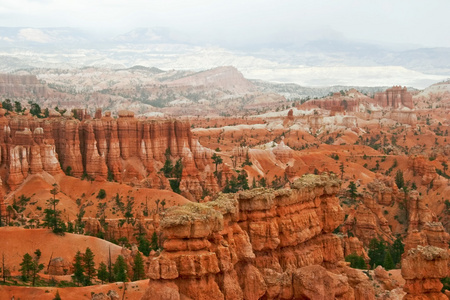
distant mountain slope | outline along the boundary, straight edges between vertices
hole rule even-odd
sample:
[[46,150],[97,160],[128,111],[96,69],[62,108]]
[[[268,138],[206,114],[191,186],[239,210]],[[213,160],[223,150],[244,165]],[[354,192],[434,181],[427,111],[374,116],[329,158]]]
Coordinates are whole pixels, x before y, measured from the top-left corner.
[[335,86],[313,87],[306,87],[302,86],[292,83],[282,84],[284,83],[276,83],[268,82],[260,80],[250,80],[260,91],[264,92],[268,92],[277,93],[285,97],[286,99],[291,100],[297,99],[318,98],[326,96],[334,92],[338,92],[342,90],[356,89],[362,93],[366,94],[371,95],[377,92],[386,90],[387,86],[373,87],[349,86]]
[[330,86],[334,85],[357,86],[382,86],[403,85],[424,88],[435,82],[441,81],[450,77],[450,48],[415,48],[411,46],[380,45],[340,38],[332,38],[303,41],[293,38],[291,43],[267,45],[256,45],[252,47],[240,48],[232,45],[224,46],[220,44],[209,45],[197,43],[188,37],[167,28],[140,28],[115,36],[98,35],[75,28],[20,28],[0,27],[0,72],[11,72],[24,69],[37,68],[66,68],[97,67],[123,69],[138,65],[145,67],[155,67],[162,70],[181,70],[195,72],[207,70],[222,66],[234,66],[247,78],[286,83],[294,83],[304,86]]
[[211,87],[219,88],[224,90],[231,91],[237,93],[244,93],[251,92],[255,90],[255,86],[248,80],[234,67],[230,66],[224,67],[219,67],[212,69],[195,73],[179,79],[167,83],[171,86],[190,86],[197,87],[202,86],[206,88]]

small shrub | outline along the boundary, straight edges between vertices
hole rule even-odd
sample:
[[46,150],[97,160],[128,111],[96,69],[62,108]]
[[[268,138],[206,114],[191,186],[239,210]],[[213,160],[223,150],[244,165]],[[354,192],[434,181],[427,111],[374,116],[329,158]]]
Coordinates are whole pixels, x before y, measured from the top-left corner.
[[106,197],[106,191],[104,189],[100,189],[96,197],[96,198],[101,199],[105,199]]

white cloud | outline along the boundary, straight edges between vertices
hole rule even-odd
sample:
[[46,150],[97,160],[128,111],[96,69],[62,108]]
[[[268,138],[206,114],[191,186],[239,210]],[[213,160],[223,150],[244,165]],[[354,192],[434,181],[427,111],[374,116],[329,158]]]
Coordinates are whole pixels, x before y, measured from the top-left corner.
[[397,1],[388,0],[370,1],[346,0],[285,0],[281,1],[267,0],[133,0],[126,1],[120,0],[0,0],[0,26],[27,27],[72,27],[85,28],[95,31],[109,31],[120,34],[138,27],[167,27],[193,35],[204,42],[215,42],[219,39],[224,40],[231,44],[244,41],[249,44],[262,41],[269,43],[275,42],[287,32],[297,38],[310,29],[321,28],[329,28],[335,32],[339,32],[349,39],[377,40],[381,42],[422,44],[426,46],[450,46],[450,39],[446,38],[446,29],[450,27],[450,19],[447,15],[450,10],[450,0],[430,0],[425,2],[421,0]]

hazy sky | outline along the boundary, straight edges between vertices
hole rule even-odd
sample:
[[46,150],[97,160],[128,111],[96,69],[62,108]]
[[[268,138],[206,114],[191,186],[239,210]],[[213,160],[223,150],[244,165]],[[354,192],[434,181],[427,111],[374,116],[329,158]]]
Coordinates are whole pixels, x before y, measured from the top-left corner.
[[295,0],[260,1],[250,0],[161,0],[155,1],[145,0],[0,0],[0,27],[75,27],[113,35],[121,34],[138,27],[166,27],[204,43],[216,44],[220,41],[230,44],[286,43],[290,40],[337,37],[376,43],[387,43],[412,44],[429,47],[445,46],[450,48],[450,16],[450,0],[366,0]]

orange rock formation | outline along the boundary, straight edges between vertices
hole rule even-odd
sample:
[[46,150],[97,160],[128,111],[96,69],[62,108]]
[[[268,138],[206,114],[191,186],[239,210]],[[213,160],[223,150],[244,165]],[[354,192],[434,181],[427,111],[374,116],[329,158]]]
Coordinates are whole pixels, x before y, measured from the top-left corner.
[[[339,188],[339,182],[336,177],[324,175],[308,175],[294,182],[291,189],[274,190],[261,188],[234,194],[221,194],[216,200],[202,204],[193,203],[178,207],[168,208],[161,220],[161,227],[165,239],[163,253],[151,259],[149,269],[150,283],[144,299],[297,299],[318,295],[341,299],[349,299],[353,297],[356,289],[350,284],[347,274],[331,274],[324,267],[335,270],[339,273],[338,262],[343,260],[343,249],[341,239],[331,233],[343,220],[343,212],[335,195]],[[154,289],[165,289],[165,294],[154,293]],[[311,274],[320,275],[320,280]],[[353,284],[360,283],[357,279]]]

